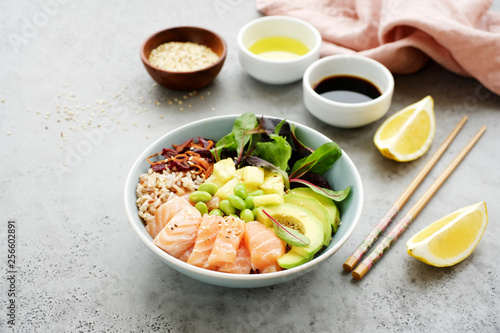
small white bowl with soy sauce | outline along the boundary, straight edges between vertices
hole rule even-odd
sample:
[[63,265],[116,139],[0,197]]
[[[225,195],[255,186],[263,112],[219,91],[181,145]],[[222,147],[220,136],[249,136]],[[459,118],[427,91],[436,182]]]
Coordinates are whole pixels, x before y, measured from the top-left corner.
[[267,16],[259,18],[247,23],[240,29],[237,38],[239,62],[245,71],[254,78],[262,82],[275,85],[292,83],[301,80],[307,67],[320,58],[320,49],[322,38],[318,30],[309,23],[296,18],[283,16]]
[[325,57],[311,64],[304,73],[303,82],[303,95],[306,108],[317,118],[330,125],[343,128],[354,128],[367,125],[383,117],[390,108],[394,87],[394,79],[390,71],[380,63],[367,57],[356,55],[334,55]]

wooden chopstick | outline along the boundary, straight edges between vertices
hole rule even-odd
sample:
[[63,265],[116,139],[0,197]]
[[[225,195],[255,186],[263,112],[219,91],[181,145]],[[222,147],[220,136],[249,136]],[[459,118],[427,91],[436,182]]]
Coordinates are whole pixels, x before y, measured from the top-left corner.
[[360,263],[352,273],[353,278],[357,280],[361,280],[377,261],[381,258],[383,254],[397,239],[406,229],[432,197],[444,182],[451,174],[476,143],[485,131],[487,126],[482,126],[476,134],[466,145],[442,173],[402,219],[370,254],[369,256]]
[[464,125],[468,118],[467,116],[464,116],[434,154],[391,207],[385,215],[374,228],[371,232],[345,262],[343,265],[344,271],[351,272],[378,237],[387,227],[391,222],[395,216],[402,208],[427,175],[449,146]]

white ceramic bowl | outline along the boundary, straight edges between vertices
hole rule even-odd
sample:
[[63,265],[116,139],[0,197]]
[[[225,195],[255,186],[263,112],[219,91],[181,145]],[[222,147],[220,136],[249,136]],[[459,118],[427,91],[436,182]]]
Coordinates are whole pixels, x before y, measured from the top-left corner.
[[[234,274],[218,272],[204,269],[185,263],[169,255],[154,244],[153,240],[146,231],[142,221],[138,215],[138,210],[135,203],[136,199],[136,188],[140,174],[147,172],[149,165],[145,158],[174,144],[178,144],[192,138],[201,137],[217,140],[231,131],[234,122],[238,115],[227,115],[197,121],[181,127],[163,136],[147,148],[138,158],[132,167],[126,180],[124,196],[125,208],[130,225],[141,241],[157,256],[170,267],[192,278],[211,284],[228,287],[241,288],[250,288],[268,286],[291,280],[308,272],[323,263],[341,247],[351,235],[359,220],[363,204],[363,187],[358,171],[351,160],[345,152],[329,171],[325,175],[335,189],[342,189],[351,185],[351,191],[348,197],[338,205],[341,215],[341,224],[328,247],[315,259],[305,264],[292,269],[266,274]],[[310,128],[300,124],[288,121],[296,126],[296,133],[299,139],[306,145],[312,148],[316,148],[322,144],[332,140]]]
[[[285,84],[294,82],[302,79],[304,73],[308,66],[319,58],[319,51],[322,40],[321,36],[317,29],[310,24],[304,21],[295,18],[282,16],[267,16],[251,21],[241,28],[237,37],[240,64],[251,76],[263,82],[271,84]],[[261,38],[279,36],[294,38],[305,44],[310,50],[308,53],[297,58],[286,60],[277,60],[264,58],[249,51],[249,47]]]
[[[373,122],[384,116],[389,109],[391,104],[394,87],[394,79],[391,73],[385,66],[374,60],[363,56],[355,55],[333,55],[321,59],[310,65],[304,74],[303,81],[303,97],[306,108],[316,117],[326,123],[337,127],[348,128],[353,128],[363,126]],[[331,100],[324,97],[314,91],[313,87],[319,83],[323,79],[338,75],[347,75],[362,78],[371,82],[382,92],[381,96],[370,101],[359,103],[342,103]]]

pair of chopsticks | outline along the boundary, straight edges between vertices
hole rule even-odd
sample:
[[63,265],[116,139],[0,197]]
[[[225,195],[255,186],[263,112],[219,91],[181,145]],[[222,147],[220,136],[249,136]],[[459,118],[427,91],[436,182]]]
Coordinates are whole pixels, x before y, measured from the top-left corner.
[[401,220],[369,255],[354,269],[359,262],[378,237],[387,227],[402,208],[440,158],[462,128],[467,120],[467,116],[464,116],[442,144],[393,205],[372,231],[346,261],[343,265],[344,270],[352,273],[353,278],[360,281],[363,277],[382,256],[384,252],[388,249],[407,228],[433,196],[444,182],[451,174],[476,143],[485,131],[487,126],[482,126],[476,134],[458,154],[455,158]]

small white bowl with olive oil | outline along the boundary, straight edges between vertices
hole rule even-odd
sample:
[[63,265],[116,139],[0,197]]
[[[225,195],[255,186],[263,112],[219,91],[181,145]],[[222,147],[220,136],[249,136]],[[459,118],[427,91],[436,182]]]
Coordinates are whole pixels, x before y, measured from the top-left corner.
[[394,87],[394,79],[391,73],[384,65],[370,58],[358,55],[331,55],[318,60],[308,67],[303,77],[303,97],[306,108],[317,118],[330,125],[343,128],[352,128],[364,126],[377,120],[384,116],[390,108]]
[[237,38],[239,53],[239,60],[243,68],[253,77],[260,81],[270,84],[286,84],[298,81],[302,78],[307,67],[319,58],[319,53],[322,40],[319,31],[307,22],[295,18],[282,16],[267,16],[252,21],[243,26],[239,33]]

